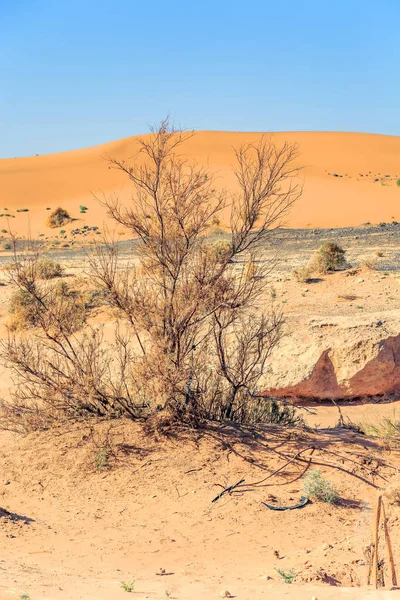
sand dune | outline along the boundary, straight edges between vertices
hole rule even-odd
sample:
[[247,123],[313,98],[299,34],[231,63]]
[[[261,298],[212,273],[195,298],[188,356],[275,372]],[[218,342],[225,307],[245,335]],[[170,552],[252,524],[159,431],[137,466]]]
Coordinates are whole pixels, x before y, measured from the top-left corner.
[[[304,196],[292,210],[288,224],[292,227],[331,227],[357,225],[369,221],[373,223],[384,221],[400,220],[400,188],[395,184],[400,175],[400,137],[355,133],[286,132],[271,134],[277,142],[287,141],[297,143],[301,154],[300,162],[304,167]],[[17,215],[11,224],[15,230],[25,234],[29,223],[33,236],[40,231],[47,233],[45,225],[46,208],[60,205],[70,210],[73,216],[82,218],[82,222],[101,225],[106,215],[92,195],[116,192],[124,199],[129,195],[130,183],[117,171],[108,168],[106,155],[122,159],[132,157],[137,149],[137,138],[131,137],[95,147],[57,154],[0,160],[0,213],[9,212]],[[262,134],[201,131],[186,142],[182,151],[189,157],[217,172],[221,186],[234,187],[234,179],[230,171],[234,158],[233,148],[250,141],[255,141]],[[79,214],[80,203],[90,209],[85,217]],[[9,217],[0,217],[0,226],[4,225]],[[17,209],[27,208],[30,212],[14,213]]]

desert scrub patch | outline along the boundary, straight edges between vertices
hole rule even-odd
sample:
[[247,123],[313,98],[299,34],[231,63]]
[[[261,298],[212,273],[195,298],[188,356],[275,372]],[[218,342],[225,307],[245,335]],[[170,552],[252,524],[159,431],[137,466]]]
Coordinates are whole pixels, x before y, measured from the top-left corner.
[[245,421],[252,424],[267,424],[276,425],[284,427],[300,427],[304,426],[304,419],[292,405],[285,403],[281,403],[275,399],[266,397],[264,398],[250,399],[248,402],[247,409],[245,417]]
[[373,256],[369,257],[366,257],[360,261],[360,263],[361,267],[367,270],[378,270],[378,256]]
[[336,270],[344,266],[346,262],[345,257],[345,250],[335,242],[329,241],[324,244],[316,251],[311,260],[309,266],[310,271],[323,274]]
[[63,268],[61,264],[57,262],[50,259],[43,258],[36,261],[36,270],[38,278],[46,280],[62,276]]
[[12,248],[12,247],[11,243],[7,242],[5,243],[4,243],[2,247],[3,247],[4,250],[11,250]]
[[72,219],[68,212],[64,208],[59,207],[51,213],[47,219],[47,225],[52,228],[58,228],[72,221]]
[[376,423],[361,422],[360,426],[365,434],[377,437],[384,447],[390,449],[398,445],[400,438],[400,422],[394,413],[393,418],[384,417]]
[[337,490],[330,481],[322,476],[319,469],[315,469],[310,471],[304,479],[303,484],[303,490],[307,497],[325,502],[331,504],[336,504],[339,500],[339,496]]
[[[85,303],[79,295],[69,289],[68,285],[65,282],[61,281],[46,289],[46,307],[51,309],[51,312],[59,316],[65,321],[65,327],[72,331],[77,331],[84,325],[86,314],[86,310]],[[36,299],[34,295],[23,289],[18,289],[11,295],[9,307],[10,319],[9,326],[10,330],[15,331],[38,326],[47,309],[43,305],[39,299]]]

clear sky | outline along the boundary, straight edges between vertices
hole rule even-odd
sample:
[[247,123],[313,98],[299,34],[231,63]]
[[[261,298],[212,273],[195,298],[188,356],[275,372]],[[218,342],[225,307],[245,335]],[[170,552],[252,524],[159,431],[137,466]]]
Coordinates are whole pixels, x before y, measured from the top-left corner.
[[368,132],[400,135],[400,0],[229,0],[198,1],[164,0],[0,0],[0,156],[9,157],[53,152],[89,146],[140,133],[169,113],[178,125],[196,129],[266,131],[283,130],[331,130]]

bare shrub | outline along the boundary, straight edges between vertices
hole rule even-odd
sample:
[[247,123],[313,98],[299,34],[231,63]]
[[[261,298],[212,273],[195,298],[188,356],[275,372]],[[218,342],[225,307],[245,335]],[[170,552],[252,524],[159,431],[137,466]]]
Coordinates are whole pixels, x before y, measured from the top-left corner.
[[345,250],[335,242],[327,242],[317,250],[311,260],[309,266],[310,272],[314,272],[320,274],[325,274],[331,271],[334,271],[345,265]]
[[261,269],[257,269],[257,277],[238,271],[234,262],[243,257],[254,264],[254,251],[281,222],[302,191],[295,179],[298,174],[296,147],[288,144],[278,145],[264,137],[258,143],[244,146],[236,151],[238,192],[229,199],[232,209],[229,242],[211,250],[205,239],[228,202],[228,193],[216,189],[213,176],[198,166],[190,164],[178,154],[179,146],[191,135],[171,129],[166,121],[148,137],[140,140],[140,150],[133,165],[111,158],[110,166],[126,174],[133,186],[132,203],[125,208],[115,196],[104,200],[110,216],[139,240],[140,278],[135,267],[121,268],[117,244],[109,243],[97,246],[90,259],[92,278],[113,307],[119,327],[114,345],[105,345],[100,330],[91,328],[78,335],[63,311],[55,309],[42,292],[34,269],[29,282],[17,269],[15,279],[17,286],[39,303],[39,332],[33,341],[11,336],[3,346],[4,356],[19,380],[18,399],[26,405],[34,401],[64,416],[84,415],[147,417],[162,409],[169,419],[196,425],[203,419],[225,418],[239,421],[258,418],[251,409],[259,395],[259,386],[272,350],[280,339],[283,317],[271,308],[262,313],[260,306],[266,282]]
[[58,228],[62,226],[67,224],[72,221],[72,219],[68,212],[64,208],[59,207],[53,211],[48,217],[46,222],[49,227],[54,228]]

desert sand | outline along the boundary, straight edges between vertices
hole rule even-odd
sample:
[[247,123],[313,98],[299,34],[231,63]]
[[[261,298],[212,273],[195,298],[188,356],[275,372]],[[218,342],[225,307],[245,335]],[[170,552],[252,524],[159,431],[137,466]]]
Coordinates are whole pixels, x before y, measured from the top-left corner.
[[[399,591],[375,591],[367,587],[368,561],[365,552],[370,543],[374,507],[378,492],[385,494],[396,562],[400,552],[400,507],[391,494],[399,484],[400,455],[397,448],[387,448],[379,439],[336,426],[339,414],[333,404],[312,402],[299,406],[308,427],[299,429],[261,428],[257,430],[213,423],[199,431],[175,430],[164,436],[145,435],[137,423],[125,421],[64,424],[53,430],[21,436],[9,431],[0,431],[0,529],[2,536],[0,599],[23,598],[33,600],[101,600],[122,598],[191,600],[219,598],[224,590],[240,600],[295,598],[301,600],[397,598]],[[282,246],[281,260],[270,281],[276,303],[285,311],[289,330],[299,329],[307,319],[345,317],[354,322],[374,316],[393,321],[399,318],[397,303],[399,285],[398,224],[372,228],[358,227],[364,223],[400,221],[400,138],[364,133],[272,133],[277,141],[298,143],[304,183],[304,195],[291,212],[287,225],[292,228]],[[71,246],[71,228],[111,225],[94,195],[115,194],[126,200],[130,192],[130,182],[107,165],[107,155],[123,160],[136,155],[137,138],[128,138],[101,146],[53,155],[0,160],[0,188],[2,200],[0,226],[21,236],[60,233],[46,227],[47,208],[65,207],[77,221],[66,226],[67,232],[49,254],[63,264],[69,284],[86,271],[85,252]],[[218,184],[233,189],[234,146],[257,140],[260,133],[197,132],[182,148],[187,157],[211,169],[218,177]],[[317,247],[331,237],[341,242],[357,274],[331,273],[309,284],[296,282],[290,272],[305,265]],[[302,478],[315,467],[337,487],[341,500],[336,506],[314,501],[297,511],[271,511],[261,503],[294,504],[302,494]],[[342,414],[354,422],[374,423],[384,416],[392,418],[400,403],[397,396],[384,403],[380,397],[343,404]],[[15,287],[0,270],[0,339],[6,338],[10,299]],[[109,312],[103,308],[88,315],[90,324],[103,324],[107,333],[113,326]],[[0,398],[8,399],[12,385],[11,373],[0,367]],[[241,478],[249,485],[212,503],[216,494]],[[370,256],[378,257],[376,269],[366,270],[361,263]],[[293,584],[286,584],[277,570],[297,573]],[[0,251],[0,268],[10,260],[10,250]],[[124,260],[132,259],[133,248],[127,242]],[[131,596],[121,585],[134,581]],[[305,461],[292,459],[298,451],[304,451]],[[106,447],[108,459],[99,461],[99,452]],[[320,228],[346,227],[355,229],[324,231]],[[267,256],[265,247],[257,258],[262,261]],[[88,207],[87,214],[80,214],[79,205]],[[301,226],[315,231],[296,231]]]
[[[291,212],[288,222],[289,227],[317,228],[322,227],[356,226],[366,222],[376,223],[400,220],[400,188],[395,184],[400,175],[400,137],[352,133],[310,132],[283,132],[270,134],[277,143],[289,142],[298,144],[300,154],[299,163],[303,167],[304,195]],[[107,158],[133,159],[138,149],[136,136],[123,139],[91,148],[55,154],[0,160],[0,191],[2,202],[0,212],[17,215],[10,225],[19,235],[26,235],[29,228],[33,236],[48,232],[45,223],[47,206],[53,209],[60,205],[70,211],[72,216],[82,220],[82,224],[103,225],[106,214],[93,195],[115,194],[126,200],[130,193],[130,182],[120,173],[108,167]],[[261,133],[199,131],[182,146],[182,152],[187,158],[207,167],[218,176],[217,184],[234,190],[235,182],[231,169],[235,162],[234,149],[242,144],[257,141]],[[88,214],[81,215],[78,208],[82,204],[88,207]],[[6,223],[8,217],[0,217],[0,226]],[[14,213],[25,208],[30,212]]]

